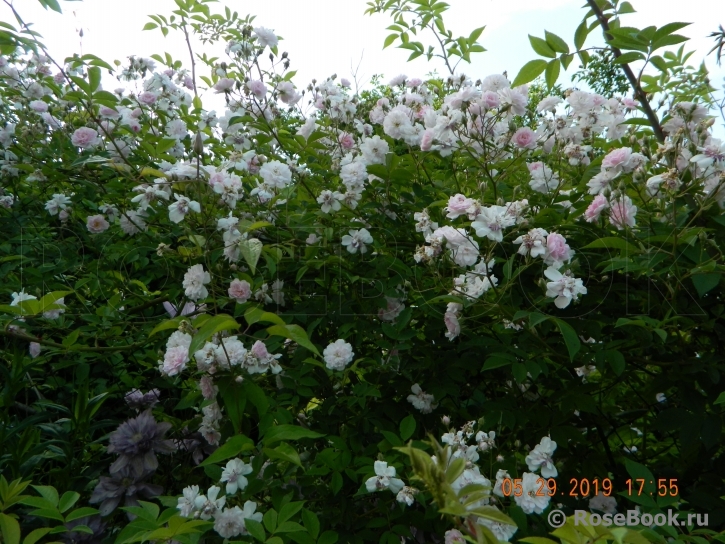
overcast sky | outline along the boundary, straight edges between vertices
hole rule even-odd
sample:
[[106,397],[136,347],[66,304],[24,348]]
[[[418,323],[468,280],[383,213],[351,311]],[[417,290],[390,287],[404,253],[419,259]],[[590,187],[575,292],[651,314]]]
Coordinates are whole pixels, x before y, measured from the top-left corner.
[[[228,1],[210,5],[213,11],[222,11],[224,4],[246,16],[248,8],[257,18],[254,23],[274,30],[283,38],[279,51],[288,51],[292,62],[290,69],[298,70],[295,80],[298,87],[304,87],[313,78],[322,79],[334,73],[352,80],[351,74],[359,63],[358,80],[365,84],[373,74],[383,74],[386,80],[402,72],[412,77],[423,77],[434,69],[443,74],[447,73],[441,61],[419,58],[406,65],[409,52],[392,47],[382,50],[382,43],[389,32],[384,28],[393,22],[384,14],[364,15],[367,0],[316,0],[312,2],[293,0],[265,0],[261,2]],[[34,29],[42,34],[51,54],[61,59],[75,52],[93,53],[109,62],[117,59],[123,62],[127,56],[168,52],[188,66],[188,56],[182,35],[171,33],[165,39],[158,30],[141,31],[150,14],[169,14],[176,6],[173,0],[86,0],[80,2],[61,2],[64,15],[44,10],[36,0],[15,0],[16,7],[26,20],[34,23]],[[488,51],[474,55],[472,64],[461,63],[458,69],[475,79],[506,70],[512,80],[523,64],[538,56],[530,49],[527,34],[543,36],[545,29],[558,34],[572,45],[574,32],[584,13],[581,0],[449,0],[450,10],[443,16],[447,26],[456,36],[470,33],[474,28],[487,25],[479,41]],[[691,38],[686,47],[697,51],[690,60],[695,65],[705,59],[715,86],[722,91],[725,68],[716,66],[713,55],[706,57],[714,42],[706,36],[725,23],[725,9],[712,11],[716,0],[630,0],[637,12],[623,17],[624,24],[641,27],[677,21],[694,23],[680,32]],[[567,73],[562,73],[558,82],[566,86],[579,63],[575,59]],[[13,21],[9,9],[3,4],[0,8],[0,18],[5,21]],[[586,44],[601,44],[601,32],[594,31]],[[216,56],[224,57],[223,45],[214,50]],[[422,41],[431,43],[432,36],[425,36]],[[83,39],[77,33],[82,27]]]

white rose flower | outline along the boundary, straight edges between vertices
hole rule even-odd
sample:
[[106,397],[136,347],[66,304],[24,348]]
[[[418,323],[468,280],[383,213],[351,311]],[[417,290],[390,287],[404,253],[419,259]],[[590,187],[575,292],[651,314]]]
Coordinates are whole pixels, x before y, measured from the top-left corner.
[[209,272],[203,270],[203,264],[196,264],[189,268],[185,275],[182,285],[185,289],[185,294],[190,300],[195,301],[206,298],[208,295],[208,291],[204,284],[210,283],[211,279]]
[[353,360],[354,354],[351,345],[342,339],[339,339],[328,345],[323,352],[323,355],[327,368],[331,370],[342,370]]
[[404,483],[402,480],[395,478],[396,474],[396,468],[388,466],[387,462],[381,461],[375,461],[374,466],[375,475],[366,481],[366,487],[369,492],[382,491],[380,490],[389,489],[396,494],[404,488]]

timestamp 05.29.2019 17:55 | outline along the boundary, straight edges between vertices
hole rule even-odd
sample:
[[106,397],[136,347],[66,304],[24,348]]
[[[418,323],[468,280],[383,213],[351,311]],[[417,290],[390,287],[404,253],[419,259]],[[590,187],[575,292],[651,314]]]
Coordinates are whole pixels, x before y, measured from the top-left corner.
[[[611,496],[615,491],[614,482],[609,478],[571,478],[566,488],[559,487],[554,478],[539,478],[536,483],[536,488],[532,492],[538,496],[550,496],[593,497],[601,493],[605,496]],[[638,496],[645,495],[665,497],[676,497],[679,492],[676,478],[660,478],[655,480],[637,479],[627,479],[621,490],[629,496]],[[522,479],[514,478],[504,478],[501,484],[501,491],[504,497],[515,496],[521,496],[524,492]]]

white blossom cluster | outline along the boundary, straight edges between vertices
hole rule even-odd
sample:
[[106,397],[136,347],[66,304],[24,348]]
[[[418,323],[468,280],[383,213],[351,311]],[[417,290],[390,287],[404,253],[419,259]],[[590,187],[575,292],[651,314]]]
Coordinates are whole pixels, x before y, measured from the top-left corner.
[[[221,536],[228,539],[233,537],[250,535],[245,523],[247,519],[261,522],[264,514],[256,511],[257,503],[247,500],[242,509],[238,506],[231,507],[225,506],[227,497],[236,493],[236,488],[233,492],[229,492],[230,486],[227,482],[227,496],[218,496],[222,488],[215,486],[209,488],[206,495],[201,494],[198,485],[189,486],[183,490],[183,496],[178,498],[177,508],[181,516],[189,518],[200,519],[206,521],[214,519],[214,530]],[[241,461],[237,459],[229,462],[225,471],[222,481],[228,481],[230,474],[236,474],[236,478],[244,478],[241,472],[233,473],[234,469],[246,470],[247,465],[241,468],[231,462]],[[234,466],[230,473],[230,465]]]

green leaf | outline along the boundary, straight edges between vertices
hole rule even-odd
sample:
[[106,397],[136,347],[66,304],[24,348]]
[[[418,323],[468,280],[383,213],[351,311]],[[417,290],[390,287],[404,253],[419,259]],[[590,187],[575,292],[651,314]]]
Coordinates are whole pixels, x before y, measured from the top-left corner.
[[613,61],[613,64],[626,64],[640,60],[645,60],[646,56],[642,53],[633,51],[630,51],[622,54]]
[[416,428],[416,423],[415,419],[412,415],[408,415],[401,421],[400,426],[400,435],[403,441],[407,441],[414,433]]
[[581,342],[577,334],[573,328],[563,320],[557,318],[553,318],[558,327],[561,332],[568,350],[571,362],[574,358],[574,357],[581,347]]
[[[286,504],[280,509],[278,517],[278,523],[280,524],[284,523],[301,510],[304,504],[304,501],[294,501]],[[304,531],[304,528],[300,527],[299,531]]]
[[547,67],[545,71],[545,77],[547,85],[549,89],[553,88],[559,76],[560,70],[560,62],[557,58],[548,63]]
[[658,29],[654,34],[652,38],[652,42],[655,42],[666,36],[670,35],[675,32],[692,24],[690,23],[674,22],[672,23],[666,24]]
[[64,522],[64,518],[56,508],[52,509],[40,509],[31,511],[30,514],[37,517],[42,517],[59,521]]
[[520,384],[524,383],[527,377],[527,369],[525,365],[518,362],[512,363],[512,367],[511,371],[516,382]]
[[180,323],[186,317],[180,316],[164,321],[155,327],[149,334],[149,336],[152,336],[158,332],[165,330],[172,329],[177,329]]
[[142,30],[146,31],[147,30],[152,30],[157,28],[158,26],[158,25],[152,22],[150,22],[145,25],[144,26]]
[[283,442],[274,449],[267,447],[263,449],[264,453],[271,459],[279,460],[291,463],[302,468],[301,460],[297,451],[290,445]]
[[472,31],[469,36],[468,41],[469,44],[473,44],[481,35],[485,28],[485,26],[484,26],[477,28]]
[[240,326],[233,317],[225,314],[219,314],[207,320],[193,337],[189,349],[190,357],[203,346],[207,340],[217,333],[223,330],[231,330],[239,328]]
[[541,59],[537,59],[528,62],[522,67],[511,86],[516,87],[530,82],[537,78],[547,67],[547,61]]
[[297,440],[305,438],[319,438],[326,435],[315,432],[300,426],[286,424],[271,427],[267,430],[264,436],[264,444],[269,445],[279,441]]
[[99,512],[97,509],[89,507],[82,507],[76,509],[71,512],[65,517],[65,521],[68,522],[88,516],[92,516],[98,514]]
[[390,46],[395,40],[398,36],[399,35],[394,33],[387,36],[384,42],[383,49],[384,49]]
[[298,523],[291,521],[285,521],[287,522],[280,523],[277,528],[275,532],[277,533],[300,532],[304,531],[304,527]]
[[710,273],[706,274],[698,274],[691,276],[692,281],[698,293],[700,298],[713,289],[718,286],[721,276],[719,273]]
[[276,529],[277,525],[277,513],[274,509],[270,509],[264,514],[263,519],[264,525],[270,533],[274,533]]
[[320,524],[319,520],[316,514],[307,509],[303,509],[301,515],[304,525],[310,535],[313,539],[317,539],[319,534]]
[[240,251],[246,262],[249,266],[252,274],[256,274],[256,267],[263,248],[263,243],[259,240],[255,238],[252,238],[247,240],[243,240],[238,243]]
[[297,325],[293,324],[289,324],[285,325],[275,325],[266,329],[268,333],[273,336],[282,336],[290,339],[319,356],[319,352],[315,346],[310,341],[304,329]]
[[101,69],[98,67],[90,67],[88,70],[88,75],[90,86],[90,92],[94,92],[100,87],[101,81]]
[[536,312],[532,312],[529,316],[529,327],[533,327],[549,319],[549,316]]
[[619,15],[623,14],[636,13],[636,11],[632,6],[630,2],[626,1],[623,1],[619,6],[618,10],[617,11]]
[[17,520],[4,513],[0,513],[0,531],[3,537],[4,544],[19,544],[21,533],[19,524]]
[[472,511],[471,513],[479,517],[500,523],[516,527],[516,523],[508,516],[495,507],[491,506],[482,506]]
[[252,306],[245,311],[244,318],[249,325],[259,322],[267,323],[271,323],[284,326],[286,323],[281,317],[276,314],[264,311],[261,307],[256,306]]
[[[40,528],[34,530],[27,535],[23,540],[23,544],[34,544],[49,533],[53,528]],[[10,541],[6,539],[6,543],[10,544]]]
[[50,486],[41,486],[31,485],[41,496],[55,507],[59,504],[59,496],[57,491],[54,487]]
[[243,435],[234,435],[227,442],[215,450],[208,458],[201,462],[199,466],[204,466],[218,463],[236,456],[245,451],[250,451],[254,449],[254,442],[249,438]]
[[725,404],[725,392],[722,392],[718,397],[714,403],[713,402],[714,405]]
[[333,531],[324,531],[318,540],[317,544],[335,544],[338,540],[339,536],[337,532]]
[[577,50],[580,50],[583,46],[587,37],[589,32],[588,27],[585,19],[577,28],[575,32],[574,43]]
[[514,361],[506,358],[494,356],[488,358],[485,362],[482,371],[490,370],[501,367],[511,365]]
[[246,406],[246,398],[242,385],[233,380],[229,379],[219,383],[219,390],[221,395],[229,417],[236,433],[241,433],[241,424],[243,417],[244,410]]
[[545,31],[545,39],[547,44],[555,51],[559,53],[565,54],[569,54],[569,48],[566,42],[557,35],[548,31]]
[[269,402],[262,388],[259,387],[255,382],[250,379],[247,379],[242,383],[242,387],[247,397],[256,408],[260,417],[266,413],[269,407]]
[[547,43],[544,39],[540,38],[530,35],[528,35],[531,45],[533,49],[536,53],[545,57],[552,58],[556,58],[556,53]]
[[251,535],[257,540],[261,542],[264,542],[266,538],[266,534],[263,525],[259,522],[255,520],[249,518],[244,520],[246,528]]
[[70,509],[78,500],[80,498],[80,494],[76,492],[72,491],[68,491],[63,494],[59,501],[58,506],[61,513],[63,513]]
[[639,253],[639,249],[635,246],[623,238],[617,237],[603,237],[605,238],[600,238],[583,247],[582,249],[594,249],[603,248],[624,250],[628,252]]
[[618,376],[622,374],[624,370],[626,365],[624,357],[621,352],[614,350],[604,350],[597,353],[597,360],[606,361],[615,373]]

